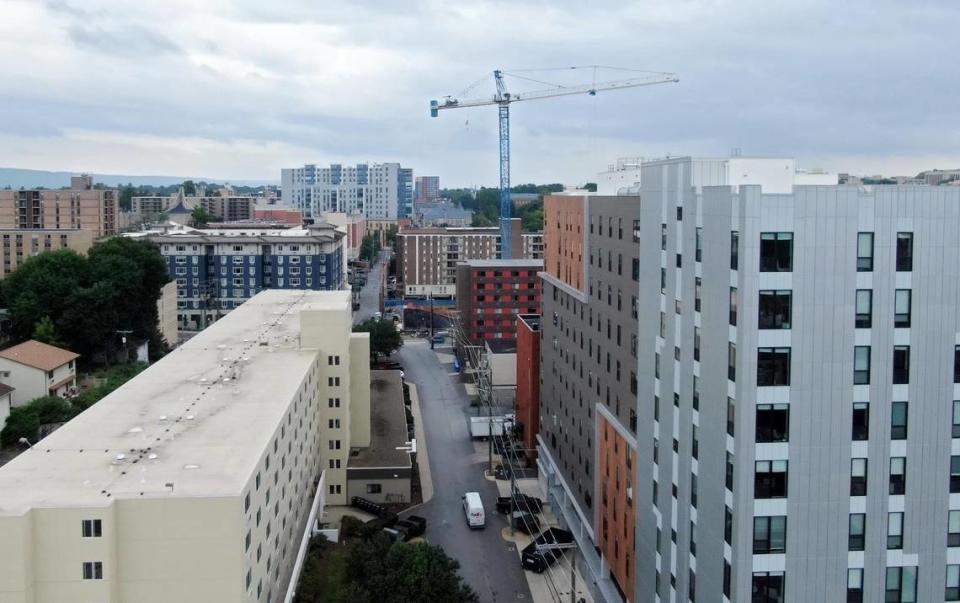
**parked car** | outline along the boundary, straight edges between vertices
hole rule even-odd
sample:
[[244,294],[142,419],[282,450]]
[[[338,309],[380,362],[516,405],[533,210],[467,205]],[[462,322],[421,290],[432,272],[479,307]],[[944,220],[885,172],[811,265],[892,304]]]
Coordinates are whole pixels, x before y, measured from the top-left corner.
[[552,564],[563,555],[563,549],[544,549],[542,545],[563,544],[569,544],[573,542],[573,536],[569,531],[554,527],[548,527],[522,550],[521,562],[523,568],[538,573],[543,573]]

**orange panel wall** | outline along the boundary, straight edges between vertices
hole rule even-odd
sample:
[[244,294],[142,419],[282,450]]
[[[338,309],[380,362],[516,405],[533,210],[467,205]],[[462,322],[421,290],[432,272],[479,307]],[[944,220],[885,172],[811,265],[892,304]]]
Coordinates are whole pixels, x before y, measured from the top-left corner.
[[636,510],[633,505],[632,489],[635,479],[636,452],[605,417],[597,413],[599,453],[600,546],[610,566],[613,575],[628,601],[634,601],[634,582]]
[[581,196],[549,195],[544,198],[544,235],[545,271],[569,285],[581,291],[585,289],[586,281],[584,270],[584,232],[585,224],[584,215],[585,198]]
[[[524,448],[528,449],[527,456],[531,461],[536,459],[536,439],[539,423],[540,385],[540,345],[539,316],[536,322],[517,319],[517,348],[516,352],[517,364],[517,384],[516,405],[517,419],[523,426],[523,438]],[[532,323],[537,325],[537,331],[530,327]]]

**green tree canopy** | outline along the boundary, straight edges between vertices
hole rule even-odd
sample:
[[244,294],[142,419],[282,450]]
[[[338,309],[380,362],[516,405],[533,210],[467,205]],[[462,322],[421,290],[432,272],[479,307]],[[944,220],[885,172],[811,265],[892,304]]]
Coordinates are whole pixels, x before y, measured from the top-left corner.
[[36,325],[46,315],[55,323],[70,306],[73,293],[89,282],[89,264],[85,258],[72,250],[58,250],[39,254],[28,259],[1,283],[9,310],[14,338],[21,341],[30,338]]
[[36,324],[32,335],[32,339],[51,345],[61,347],[64,345],[57,335],[56,327],[49,316],[44,316]]
[[370,334],[370,348],[371,360],[374,361],[381,356],[388,356],[400,348],[403,344],[402,338],[393,321],[388,319],[370,319],[354,326],[353,332],[366,332]]
[[185,196],[192,196],[196,194],[197,187],[193,180],[185,180],[182,185],[184,192]]
[[211,214],[201,205],[197,205],[193,210],[191,214],[191,225],[197,228],[202,228],[208,225],[212,218]]

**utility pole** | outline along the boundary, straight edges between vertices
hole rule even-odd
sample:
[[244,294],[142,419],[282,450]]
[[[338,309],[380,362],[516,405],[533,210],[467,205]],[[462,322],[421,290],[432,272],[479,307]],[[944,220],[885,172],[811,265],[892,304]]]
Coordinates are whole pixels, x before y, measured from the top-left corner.
[[430,305],[430,345],[431,349],[434,349],[434,308],[433,297],[432,292],[428,292],[428,297]]
[[127,337],[134,332],[131,330],[117,330],[116,332],[121,336],[121,340],[123,345],[124,359],[125,364],[129,361],[129,357],[127,347]]

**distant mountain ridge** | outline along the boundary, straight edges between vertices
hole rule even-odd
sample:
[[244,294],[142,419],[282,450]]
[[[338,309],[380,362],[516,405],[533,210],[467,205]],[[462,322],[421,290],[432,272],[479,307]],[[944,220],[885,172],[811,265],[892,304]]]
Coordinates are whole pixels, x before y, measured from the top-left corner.
[[[253,186],[278,185],[279,181],[267,180],[248,180],[200,177],[185,177],[150,175],[111,175],[88,172],[94,177],[94,183],[100,183],[113,187],[131,183],[135,185],[167,186],[179,184],[186,180],[197,182],[203,181],[209,183],[228,183],[240,186]],[[10,187],[14,189],[39,187],[53,189],[69,186],[71,176],[79,175],[79,172],[38,170],[0,167],[0,188]]]

